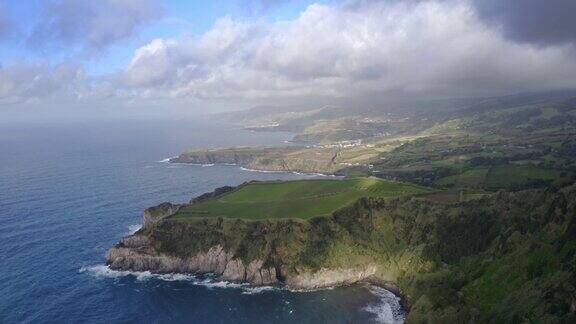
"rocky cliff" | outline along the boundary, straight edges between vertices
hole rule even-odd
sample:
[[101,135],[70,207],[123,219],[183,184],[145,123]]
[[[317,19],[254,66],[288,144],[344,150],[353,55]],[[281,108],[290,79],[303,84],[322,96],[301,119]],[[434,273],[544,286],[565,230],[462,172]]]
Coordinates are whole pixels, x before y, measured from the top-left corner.
[[[107,252],[106,261],[110,268],[115,270],[148,271],[156,273],[211,273],[220,276],[223,280],[249,283],[253,285],[281,285],[291,289],[314,289],[358,282],[374,275],[377,268],[373,263],[350,267],[346,263],[334,268],[320,267],[316,269],[295,263],[295,258],[305,250],[294,248],[299,241],[305,241],[311,226],[308,222],[293,220],[263,221],[246,221],[217,218],[211,219],[199,219],[182,221],[169,218],[185,205],[168,203],[163,203],[147,209],[143,212],[143,228],[134,234],[125,237]],[[236,189],[235,187],[223,187],[190,200],[191,204],[218,197]]]
[[215,149],[194,151],[183,153],[177,157],[170,159],[170,162],[175,163],[206,164],[235,164],[244,166],[248,165],[258,158],[265,157],[272,159],[280,158],[286,154],[298,150],[298,148],[284,147],[272,147],[250,148],[239,147],[237,148]]
[[[110,268],[115,270],[148,271],[156,273],[213,273],[228,281],[245,282],[254,285],[278,285],[293,289],[314,289],[354,283],[375,275],[377,267],[373,264],[349,265],[344,263],[334,267],[311,267],[305,263],[301,264],[296,261],[302,253],[306,253],[305,246],[301,244],[307,240],[312,227],[323,226],[320,222],[313,226],[309,222],[293,220],[263,221],[248,221],[216,218],[212,219],[178,220],[169,218],[182,206],[164,203],[144,211],[144,227],[134,234],[125,237],[107,252],[106,261]],[[220,189],[192,200],[192,203],[220,194],[231,189]]]
[[334,163],[333,159],[336,153],[335,149],[309,149],[301,147],[246,148],[237,148],[219,149],[199,151],[195,151],[183,153],[177,157],[170,159],[170,163],[205,164],[232,164],[255,170],[266,171],[295,172],[311,173],[334,174],[343,168],[343,165],[339,165]]
[[125,238],[117,245],[107,252],[107,263],[111,269],[137,271],[150,271],[156,273],[213,273],[225,280],[237,282],[246,282],[256,286],[263,285],[272,285],[280,283],[277,277],[275,268],[264,268],[261,260],[255,260],[246,265],[243,261],[237,258],[230,252],[226,252],[222,246],[217,245],[204,252],[199,253],[193,256],[183,258],[156,252],[145,235],[135,235]]
[[148,208],[143,212],[143,227],[147,227],[153,225],[157,223],[163,219],[170,216],[174,214],[184,205],[178,204],[174,204],[167,202]]
[[358,269],[323,269],[313,272],[304,271],[287,277],[283,277],[282,270],[273,266],[265,266],[263,260],[256,260],[246,263],[231,252],[227,251],[220,245],[213,246],[205,252],[201,252],[189,257],[178,257],[156,252],[145,235],[138,234],[126,237],[117,245],[107,251],[106,262],[112,270],[149,271],[156,273],[185,273],[216,274],[223,280],[235,282],[244,282],[255,286],[270,285],[279,285],[292,289],[301,290],[323,288],[346,284],[351,284],[368,278],[376,274],[376,265]]
[[[127,237],[108,251],[107,262],[112,269],[160,272],[216,273],[226,280],[250,283],[254,285],[281,285],[296,289],[310,289],[352,283],[367,279],[396,283],[411,306],[407,321],[415,323],[535,322],[566,323],[576,321],[576,276],[576,184],[560,188],[514,192],[501,192],[475,200],[455,203],[438,203],[415,197],[388,199],[364,199],[327,217],[314,218],[308,221],[285,219],[251,221],[239,219],[207,218],[182,219],[166,216],[148,225],[133,235]],[[169,212],[172,208],[159,208]]]

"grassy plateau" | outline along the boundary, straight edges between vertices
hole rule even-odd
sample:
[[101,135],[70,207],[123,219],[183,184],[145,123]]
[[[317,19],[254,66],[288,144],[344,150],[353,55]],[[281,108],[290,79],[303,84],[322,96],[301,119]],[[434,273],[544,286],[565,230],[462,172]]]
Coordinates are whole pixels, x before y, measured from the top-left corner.
[[296,218],[308,219],[320,216],[326,216],[343,207],[353,203],[362,197],[395,197],[410,194],[415,194],[429,192],[426,188],[417,185],[387,181],[371,177],[367,178],[307,180],[290,181],[258,182],[250,183],[220,197],[189,205],[176,214],[174,218],[180,219],[194,217],[218,217],[252,219]]

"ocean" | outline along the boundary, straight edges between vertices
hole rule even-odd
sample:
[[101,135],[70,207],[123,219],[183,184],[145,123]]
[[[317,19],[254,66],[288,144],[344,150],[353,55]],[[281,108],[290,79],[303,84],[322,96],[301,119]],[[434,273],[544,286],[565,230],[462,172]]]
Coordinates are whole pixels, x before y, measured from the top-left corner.
[[237,166],[198,166],[165,163],[165,159],[188,149],[222,147],[240,145],[278,145],[291,138],[289,133],[256,133],[239,129],[229,125],[201,119],[166,119],[157,120],[133,119],[63,122],[0,122],[0,323],[322,323],[401,323],[402,316],[396,296],[380,288],[362,285],[306,292],[293,292],[269,287],[259,288],[219,281],[213,277],[175,274],[163,275],[111,271],[104,264],[105,251],[123,236],[138,229],[143,209],[165,201],[181,202],[224,185],[236,185],[249,180],[294,179],[316,176],[284,173],[264,173],[241,169]]

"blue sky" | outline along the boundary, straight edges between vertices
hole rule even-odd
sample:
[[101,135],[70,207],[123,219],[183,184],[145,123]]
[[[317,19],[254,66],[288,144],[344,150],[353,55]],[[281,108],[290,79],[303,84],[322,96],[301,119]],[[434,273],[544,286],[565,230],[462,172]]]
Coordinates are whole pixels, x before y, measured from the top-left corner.
[[0,63],[8,61],[20,60],[31,61],[47,61],[54,64],[68,60],[78,60],[84,64],[89,75],[105,75],[121,69],[130,61],[136,49],[151,40],[157,38],[168,38],[177,37],[184,34],[195,35],[201,35],[211,28],[217,19],[224,17],[230,17],[240,20],[254,20],[277,21],[293,19],[308,6],[313,3],[323,3],[328,1],[311,1],[307,0],[289,1],[272,1],[274,5],[260,5],[258,1],[234,0],[166,0],[161,3],[161,17],[147,25],[141,26],[136,37],[112,45],[107,49],[93,56],[79,55],[76,49],[68,47],[61,48],[45,49],[33,48],[26,40],[26,35],[30,34],[41,18],[47,0],[20,0],[16,1],[0,0],[0,10],[9,18],[12,31],[0,44]]

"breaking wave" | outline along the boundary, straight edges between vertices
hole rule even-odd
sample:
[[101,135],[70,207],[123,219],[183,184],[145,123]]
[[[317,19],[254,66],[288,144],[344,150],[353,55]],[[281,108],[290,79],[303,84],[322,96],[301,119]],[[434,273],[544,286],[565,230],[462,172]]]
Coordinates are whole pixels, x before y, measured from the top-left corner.
[[172,282],[175,281],[185,281],[198,286],[203,286],[208,288],[237,289],[241,289],[243,294],[256,294],[279,289],[271,286],[251,287],[246,283],[237,283],[219,280],[212,276],[198,276],[190,274],[180,274],[176,273],[162,274],[154,274],[148,271],[139,272],[137,271],[127,271],[113,270],[105,265],[95,265],[93,266],[84,266],[80,268],[79,273],[87,273],[97,278],[110,278],[114,279],[132,276],[138,281],[146,281],[155,279]]
[[128,235],[132,235],[142,228],[142,225],[140,224],[135,224],[133,225],[129,225],[128,228]]
[[372,294],[379,298],[379,302],[372,303],[363,308],[366,312],[374,314],[376,318],[375,319],[378,323],[393,324],[402,324],[405,320],[405,314],[400,303],[400,298],[395,295],[391,292],[381,287],[371,285],[368,288]]

